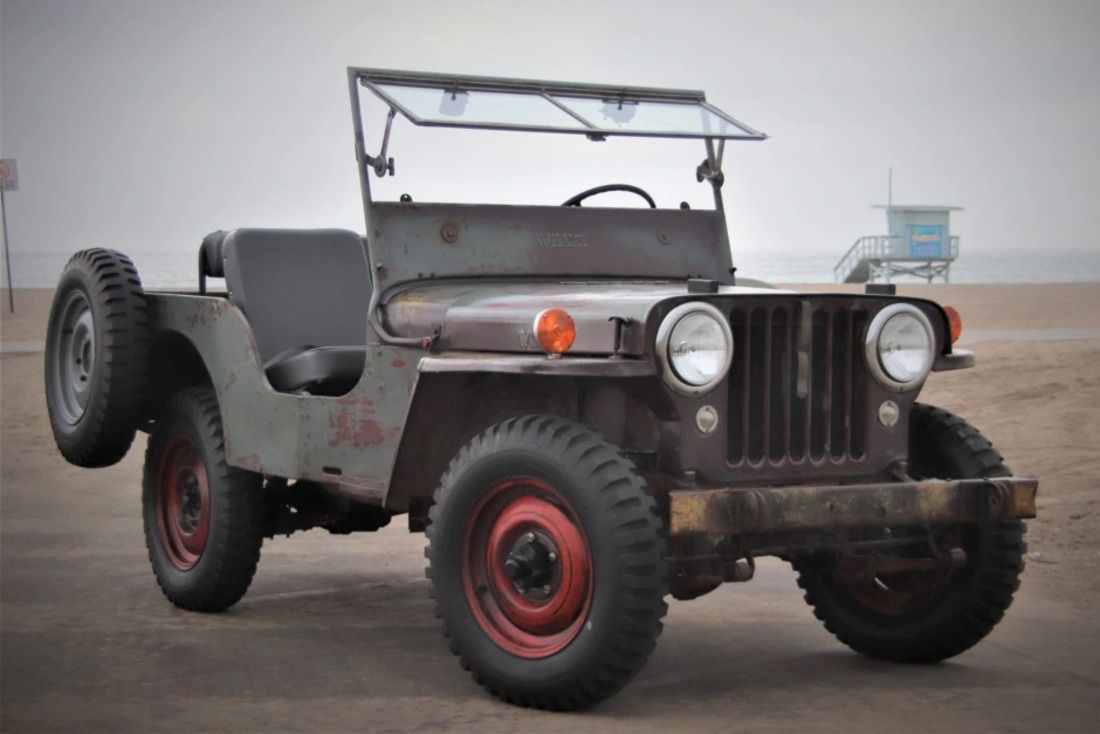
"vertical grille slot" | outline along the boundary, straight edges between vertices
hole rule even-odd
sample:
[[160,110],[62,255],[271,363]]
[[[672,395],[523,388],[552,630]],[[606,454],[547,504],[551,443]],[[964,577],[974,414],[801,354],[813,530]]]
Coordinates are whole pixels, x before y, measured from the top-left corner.
[[849,452],[852,457],[858,459],[864,457],[865,445],[865,404],[864,387],[867,377],[867,371],[862,352],[861,336],[867,326],[868,314],[864,311],[854,311],[852,315],[851,362],[851,370],[852,402],[850,415],[851,429],[851,438],[849,444]]
[[766,388],[770,382],[766,369],[768,361],[766,330],[767,321],[764,309],[757,308],[752,311],[750,318],[750,325],[748,362],[749,392],[747,397],[749,405],[749,422],[747,428],[748,441],[747,456],[750,461],[757,462],[764,456],[764,440],[766,433],[765,409],[768,404]]
[[849,331],[850,311],[839,310],[833,313],[831,358],[830,362],[833,367],[831,386],[833,405],[830,427],[830,455],[835,458],[841,458],[850,444],[851,432],[852,381],[844,378],[851,373],[850,329]]
[[770,312],[769,345],[768,428],[768,457],[774,462],[781,460],[786,452],[789,405],[785,399],[786,393],[783,388],[789,373],[789,345],[790,333],[788,328],[787,309],[777,308]]
[[731,316],[731,326],[734,342],[734,358],[731,365],[728,381],[730,398],[728,424],[728,455],[730,463],[737,464],[744,459],[747,421],[746,398],[748,391],[745,352],[748,347],[746,316],[743,311],[735,310]]
[[[728,457],[731,464],[774,465],[791,462],[856,459],[862,458],[865,448],[863,417],[866,375],[859,338],[867,322],[867,313],[859,308],[827,302],[792,308],[790,303],[764,306],[754,305],[735,309],[730,318],[736,346],[729,379]],[[804,362],[804,395],[799,395],[800,364]],[[809,328],[811,333],[803,335],[803,328]]]
[[829,329],[831,322],[826,316],[823,309],[815,309],[812,316],[811,363],[811,390],[809,398],[810,416],[810,454],[812,459],[817,460],[823,456],[828,438],[828,418],[831,398],[829,392],[831,370],[829,357],[832,355],[828,349],[830,338]]

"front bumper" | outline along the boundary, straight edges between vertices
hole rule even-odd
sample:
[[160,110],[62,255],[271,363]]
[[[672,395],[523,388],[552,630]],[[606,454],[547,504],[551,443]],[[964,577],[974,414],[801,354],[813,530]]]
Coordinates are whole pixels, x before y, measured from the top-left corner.
[[670,533],[672,537],[699,534],[743,535],[852,528],[992,522],[1036,517],[1037,479],[1017,477],[996,477],[979,479],[902,481],[876,484],[750,488],[725,488],[671,491],[670,496]]

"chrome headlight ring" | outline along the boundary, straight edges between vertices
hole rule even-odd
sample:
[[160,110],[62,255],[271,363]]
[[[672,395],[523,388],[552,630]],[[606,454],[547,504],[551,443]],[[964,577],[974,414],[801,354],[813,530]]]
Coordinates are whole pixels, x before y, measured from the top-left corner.
[[[874,378],[882,385],[899,392],[917,387],[924,381],[931,370],[936,346],[935,333],[930,322],[923,312],[910,304],[898,303],[886,307],[873,318],[867,330],[865,340],[865,356],[868,367]],[[884,329],[891,320],[900,316],[911,318],[923,330],[927,345],[922,362],[914,377],[907,380],[900,380],[891,375],[883,365],[880,350],[880,342]]]
[[[705,302],[688,302],[680,305],[671,310],[665,317],[658,328],[655,345],[657,356],[662,368],[662,375],[667,384],[676,391],[686,395],[700,395],[712,389],[724,379],[732,362],[734,347],[733,335],[727,319],[717,308]],[[701,315],[713,320],[721,334],[725,347],[725,352],[716,371],[706,382],[695,384],[683,378],[676,370],[670,344],[674,332],[679,324],[686,318],[695,315]]]

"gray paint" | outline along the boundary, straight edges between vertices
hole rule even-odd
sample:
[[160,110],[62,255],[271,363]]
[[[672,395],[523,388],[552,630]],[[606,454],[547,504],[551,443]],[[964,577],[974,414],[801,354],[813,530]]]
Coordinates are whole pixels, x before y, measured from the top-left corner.
[[724,217],[720,212],[668,210],[534,206],[374,203],[371,209],[372,228],[369,237],[373,264],[382,290],[407,282],[427,278],[503,276],[522,276],[590,278],[613,277],[683,279],[687,277],[704,277],[731,284],[731,259]]
[[264,375],[256,342],[242,312],[226,299],[168,294],[150,294],[151,322],[157,330],[179,333],[191,341],[203,359],[217,393],[222,415],[229,464],[275,476],[309,479],[335,484],[352,497],[378,504],[384,499],[388,477],[400,438],[404,418],[417,380],[417,359],[404,348],[370,344],[363,378],[349,394],[339,397],[301,396],[274,392]]

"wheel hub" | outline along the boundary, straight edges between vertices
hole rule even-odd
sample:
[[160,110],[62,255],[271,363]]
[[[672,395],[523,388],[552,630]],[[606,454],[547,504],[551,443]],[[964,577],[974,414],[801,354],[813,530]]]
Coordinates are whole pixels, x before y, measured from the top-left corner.
[[555,575],[560,579],[558,546],[545,534],[540,532],[527,532],[517,540],[504,563],[505,574],[510,578],[516,591],[531,598],[544,599],[553,593],[555,585]]
[[162,547],[169,561],[180,571],[188,571],[198,563],[204,551],[210,525],[210,506],[208,481],[202,454],[197,444],[190,436],[181,433],[171,437],[163,448],[156,476],[155,499],[156,519]]
[[75,425],[81,420],[87,408],[92,390],[96,348],[94,319],[90,303],[83,292],[73,291],[62,307],[61,316],[56,334],[51,337],[51,361],[48,367],[48,388],[59,419],[69,425]]
[[202,499],[197,478],[193,471],[185,470],[180,480],[181,492],[178,520],[181,530],[189,534],[194,532],[200,522],[202,509]]

